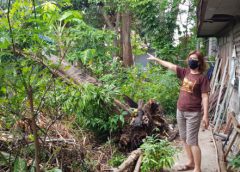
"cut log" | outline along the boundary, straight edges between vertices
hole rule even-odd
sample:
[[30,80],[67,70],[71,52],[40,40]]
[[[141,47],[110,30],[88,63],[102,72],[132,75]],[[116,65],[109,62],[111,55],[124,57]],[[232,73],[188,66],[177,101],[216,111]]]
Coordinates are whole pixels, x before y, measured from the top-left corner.
[[117,168],[112,171],[115,172],[122,172],[127,169],[128,169],[131,164],[132,166],[132,163],[138,159],[142,152],[141,149],[137,148],[139,149],[137,149],[132,152],[131,153],[129,157]]
[[139,172],[141,167],[143,157],[142,153],[139,157],[135,167],[134,172]]

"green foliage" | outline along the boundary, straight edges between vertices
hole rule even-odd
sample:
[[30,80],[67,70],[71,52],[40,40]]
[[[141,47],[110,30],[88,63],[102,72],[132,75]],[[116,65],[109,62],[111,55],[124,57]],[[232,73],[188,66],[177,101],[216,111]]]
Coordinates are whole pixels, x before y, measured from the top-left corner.
[[123,162],[126,158],[127,157],[120,153],[115,153],[112,157],[108,162],[108,164],[114,167],[117,167],[123,163]]
[[17,172],[21,171],[22,172],[26,172],[27,170],[27,164],[25,160],[19,157],[15,158],[14,156],[9,154],[10,153],[2,152],[1,150],[0,155],[0,166],[6,166],[10,164],[8,163],[13,163],[13,172]]
[[27,165],[26,161],[20,158],[17,158],[15,162],[14,163],[14,167],[13,172],[17,172],[21,171],[22,172],[26,172],[27,170]]
[[164,70],[158,66],[150,66],[150,65],[144,70],[140,67],[135,67],[128,70],[124,80],[122,80],[121,89],[122,93],[127,95],[137,102],[140,99],[147,101],[150,99],[154,99],[160,103],[163,108],[164,108],[167,115],[175,115],[176,109],[176,104],[179,92],[179,82],[174,73]]
[[0,165],[2,166],[7,165],[10,161],[11,163],[14,162],[15,158],[15,157],[6,152],[0,151]]
[[113,88],[119,89],[121,94],[124,94],[132,98],[136,103],[139,99],[143,99],[146,103],[149,99],[154,99],[159,102],[164,109],[167,116],[168,115],[175,116],[176,110],[176,105],[179,92],[179,81],[174,73],[170,71],[167,71],[158,66],[152,64],[148,66],[144,70],[141,66],[137,66],[130,68],[124,69],[120,68],[116,63],[116,65],[112,64],[114,67],[110,70],[111,66],[111,64],[109,69],[111,72],[111,73],[103,75],[100,79],[104,84],[111,83],[113,86]]
[[[63,102],[62,106],[63,110],[70,114],[77,114],[77,121],[82,127],[86,127],[90,129],[99,135],[106,134],[111,130],[117,129],[115,124],[119,120],[121,121],[122,117],[121,116],[115,120],[116,115],[112,116],[113,112],[112,113],[113,106],[112,102],[114,97],[119,93],[114,91],[110,85],[109,86],[99,87],[89,84],[79,88],[64,90],[61,91],[61,95],[63,99],[58,99],[58,101]],[[110,128],[114,126],[116,128]]]
[[[15,46],[21,49],[25,52],[34,56],[41,57],[42,51],[46,54],[55,54],[72,62],[79,62],[89,69],[92,69],[96,75],[103,74],[106,69],[106,62],[110,62],[111,58],[110,52],[112,49],[111,45],[112,33],[108,31],[96,29],[86,24],[82,19],[82,13],[74,10],[63,10],[62,6],[69,5],[67,0],[65,4],[63,1],[57,3],[52,1],[45,2],[36,7],[36,13],[32,9],[33,6],[32,1],[24,0],[25,1],[16,0],[12,5],[10,12],[11,21],[12,25],[13,35],[6,34],[8,30],[7,16],[5,15],[0,19],[3,24],[0,28],[4,36],[1,43],[3,48],[10,49],[11,41],[10,36],[13,37]],[[33,85],[34,95],[34,104],[42,108],[49,109],[61,107],[61,112],[79,116],[78,120],[86,127],[100,131],[109,131],[111,126],[115,126],[117,119],[112,120],[110,116],[111,115],[113,94],[118,94],[110,84],[99,87],[88,85],[80,87],[70,86],[65,85],[62,81],[56,79],[52,79],[46,68],[44,69],[30,61],[20,60],[0,64],[2,73],[1,84],[1,90],[3,106],[1,110],[4,114],[13,114],[10,119],[14,118],[15,120],[23,118],[22,113],[28,106],[26,99],[25,81],[29,85]],[[46,95],[46,88],[52,86],[54,81],[55,86],[54,89],[49,89]],[[8,115],[6,115],[6,125],[8,125]],[[45,93],[44,102],[41,99]],[[7,54],[2,52],[2,57]],[[9,120],[12,121],[11,125],[15,124],[13,120]],[[11,82],[7,78],[12,78]],[[19,78],[18,71],[21,73]]]
[[235,156],[234,158],[230,159],[229,164],[230,167],[235,170],[240,170],[240,155]]
[[173,166],[174,162],[174,156],[176,152],[176,149],[172,147],[168,141],[164,140],[160,140],[153,137],[147,137],[144,141],[144,143],[140,146],[144,153],[143,154],[143,158],[141,167],[141,171],[143,172],[147,172],[156,170],[160,170],[164,168],[170,168]]
[[[127,113],[123,111],[120,115],[113,111],[113,99],[124,94],[128,95],[136,101],[140,99],[148,100],[153,98],[160,102],[166,111],[166,114],[175,114],[176,100],[178,93],[178,83],[176,77],[171,73],[154,66],[148,66],[146,71],[136,67],[128,69],[124,69],[118,59],[112,58],[112,54],[118,49],[112,46],[114,35],[113,31],[102,29],[103,23],[99,22],[84,21],[92,17],[87,17],[88,14],[99,13],[99,8],[95,7],[101,1],[94,1],[95,6],[91,8],[92,11],[86,11],[87,7],[83,7],[84,10],[73,10],[69,0],[49,1],[39,0],[35,11],[32,5],[34,1],[26,0],[16,0],[11,4],[10,13],[10,22],[12,33],[9,30],[9,25],[6,12],[6,6],[1,12],[0,25],[0,46],[1,50],[0,55],[0,108],[1,120],[0,124],[3,129],[13,132],[17,120],[31,118],[29,111],[30,107],[27,96],[28,88],[32,87],[33,93],[33,103],[36,114],[45,111],[49,118],[55,119],[59,115],[65,116],[68,115],[76,117],[76,123],[82,127],[92,130],[99,136],[104,136],[112,132],[118,131],[124,124],[124,117]],[[126,6],[126,1],[111,1],[109,0],[104,7],[107,12],[120,11],[126,8],[133,10],[136,21],[134,28],[136,32],[134,39],[132,40],[133,46],[133,52],[138,55],[144,52],[140,44],[144,38],[152,44],[154,48],[158,48],[166,54],[170,53],[174,21],[169,20],[175,17],[175,12],[171,17],[170,13],[177,10],[177,0],[174,0],[170,7],[172,9],[167,12],[167,1],[151,1],[147,0],[143,1],[137,1],[129,0],[129,6]],[[96,86],[89,84],[79,86],[68,84],[61,80],[54,77],[47,67],[43,67],[41,63],[48,64],[43,54],[53,54],[72,63],[79,63],[80,67],[98,77],[102,84],[101,86]],[[16,162],[12,161],[12,156],[1,152],[0,156],[10,159],[14,169],[21,169],[23,172],[26,168],[26,163],[24,159],[29,156],[33,157],[34,149],[32,146],[24,145],[19,152],[13,152],[14,157],[17,153]],[[123,156],[115,154],[110,163],[117,165],[123,161]],[[24,136],[21,130],[15,130],[12,135],[20,138]],[[146,144],[153,146],[156,141],[147,141],[143,149],[146,149],[146,156],[149,150],[146,148]],[[171,163],[168,158],[166,161],[161,161],[160,166],[166,166]],[[43,150],[40,158],[44,161],[48,155]],[[89,160],[86,164],[86,170],[94,162]],[[33,141],[32,134],[27,134],[29,141]],[[43,137],[44,131],[39,130],[39,136]],[[17,52],[13,52],[13,42]],[[53,70],[56,66],[49,64]],[[49,171],[60,171],[56,168]],[[0,163],[6,163],[3,158]],[[138,30],[142,27],[143,31]],[[155,158],[147,156],[150,159]],[[94,19],[100,18],[99,16]]]
[[[27,101],[26,102],[27,97],[27,93],[26,86],[31,84],[34,91],[34,102],[37,108],[41,106],[41,100],[40,98],[44,95],[46,87],[48,86],[48,82],[50,81],[51,77],[47,70],[42,68],[38,65],[30,60],[19,60],[12,62],[4,62],[0,63],[0,79],[1,83],[0,87],[2,91],[0,98],[1,105],[0,111],[3,115],[1,116],[4,121],[6,127],[8,125],[12,126],[17,120],[26,117],[30,114],[23,113],[27,109],[29,109],[29,105]],[[22,115],[26,114],[26,116]]]
[[[176,21],[179,10],[179,5],[181,2],[181,0],[175,0],[171,1],[167,0],[160,1],[156,0],[130,0],[130,5],[133,11],[135,16],[139,22],[136,23],[137,30],[141,36],[146,38],[149,43],[151,44],[151,48],[154,48],[161,55],[165,57],[165,59],[171,60],[172,53],[171,50],[173,50],[173,39],[174,31],[176,27]],[[164,50],[167,49],[167,51]]]
[[62,172],[62,170],[57,168],[53,168],[55,169],[48,170],[45,172]]
[[132,51],[135,56],[142,55],[142,54],[146,54],[147,49],[143,47],[143,43],[144,44],[140,36],[141,35],[136,34],[138,33],[132,32],[131,37],[131,41]]

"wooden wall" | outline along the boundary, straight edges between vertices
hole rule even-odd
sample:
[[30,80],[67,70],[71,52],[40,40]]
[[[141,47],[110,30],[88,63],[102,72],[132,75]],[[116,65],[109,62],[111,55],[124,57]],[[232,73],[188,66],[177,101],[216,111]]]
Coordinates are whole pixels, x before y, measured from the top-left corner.
[[[235,44],[236,49],[236,53],[238,61],[239,62],[238,65],[237,69],[235,71],[236,77],[240,76],[240,23],[234,26],[230,26],[232,27],[229,32],[225,33],[222,37],[218,38],[219,55],[223,60],[223,62],[220,68],[221,68],[221,74],[219,78],[219,82],[223,74],[225,65],[228,65],[227,72],[227,76],[225,84],[226,84],[230,77],[230,63],[234,46]],[[235,112],[235,114],[240,116],[240,106],[239,89],[238,91],[237,87],[234,87],[233,93],[232,93],[228,109],[231,111]],[[227,63],[227,58],[229,59],[229,63]]]

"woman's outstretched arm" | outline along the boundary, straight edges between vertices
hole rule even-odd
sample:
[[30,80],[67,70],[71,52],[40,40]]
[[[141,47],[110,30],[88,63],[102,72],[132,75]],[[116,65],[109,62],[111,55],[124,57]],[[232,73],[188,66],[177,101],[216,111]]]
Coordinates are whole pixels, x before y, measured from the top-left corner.
[[150,54],[148,54],[149,56],[149,58],[147,58],[148,60],[155,61],[159,64],[169,69],[169,70],[173,70],[171,71],[176,72],[177,68],[177,65],[174,64],[163,60],[157,58]]

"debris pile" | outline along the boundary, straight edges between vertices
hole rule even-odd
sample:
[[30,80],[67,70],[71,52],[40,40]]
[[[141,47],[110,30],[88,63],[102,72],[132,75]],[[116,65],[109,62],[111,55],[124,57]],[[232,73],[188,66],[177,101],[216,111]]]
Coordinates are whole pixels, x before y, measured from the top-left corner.
[[[50,169],[56,167],[61,167],[63,171],[68,171],[72,169],[72,164],[79,163],[79,164],[84,163],[84,157],[85,151],[83,147],[74,137],[70,132],[68,128],[63,124],[56,120],[51,120],[45,117],[44,114],[39,114],[37,122],[38,126],[41,131],[39,137],[40,146],[41,154],[41,162],[40,167],[43,169]],[[28,118],[24,118],[16,122],[13,128],[8,131],[0,131],[0,157],[7,160],[5,161],[7,162],[1,161],[0,168],[6,171],[10,169],[12,164],[16,159],[15,155],[20,156],[22,162],[26,162],[26,168],[31,169],[34,163],[34,150],[33,143],[34,139],[32,133],[30,122]],[[9,161],[11,159],[14,161]]]
[[138,104],[134,103],[130,98],[125,96],[125,101],[128,105],[120,106],[125,108],[125,109],[130,114],[125,117],[125,125],[122,131],[119,141],[119,146],[121,150],[131,151],[136,149],[142,144],[143,140],[147,136],[155,135],[160,139],[166,139],[166,138],[171,141],[177,136],[178,132],[179,131],[174,131],[170,129],[169,125],[165,119],[164,115],[164,111],[162,107],[154,100],[149,100],[146,104],[141,100],[138,101]]

